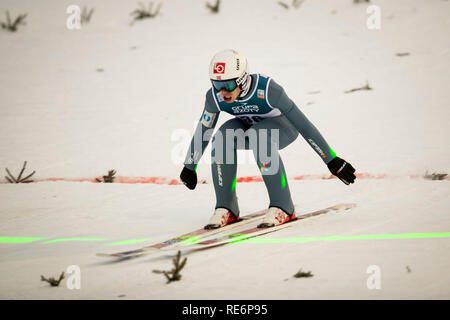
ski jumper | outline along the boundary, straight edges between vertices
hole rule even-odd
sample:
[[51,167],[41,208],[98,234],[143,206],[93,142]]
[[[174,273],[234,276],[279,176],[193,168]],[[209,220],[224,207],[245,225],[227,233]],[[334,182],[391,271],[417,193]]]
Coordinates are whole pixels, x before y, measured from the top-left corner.
[[258,74],[251,74],[250,84],[237,100],[231,103],[225,102],[221,94],[212,87],[207,91],[205,106],[190,145],[185,161],[185,165],[188,169],[195,170],[197,164],[210,141],[221,110],[236,117],[227,121],[216,131],[212,143],[212,174],[216,197],[216,208],[225,208],[231,211],[236,217],[240,214],[236,194],[237,150],[252,150],[260,170],[269,195],[270,202],[269,207],[278,207],[290,215],[295,211],[290,192],[286,172],[278,151],[284,148],[294,141],[300,133],[327,165],[336,155],[316,128],[285,93],[282,87],[271,78]]

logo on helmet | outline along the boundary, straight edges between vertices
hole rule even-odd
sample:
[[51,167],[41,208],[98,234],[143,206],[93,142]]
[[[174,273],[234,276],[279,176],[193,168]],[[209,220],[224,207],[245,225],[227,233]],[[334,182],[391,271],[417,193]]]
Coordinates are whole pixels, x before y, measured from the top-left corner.
[[240,61],[238,57],[236,60],[237,61],[236,70],[239,70],[240,68]]
[[224,74],[225,70],[225,63],[219,62],[214,64],[214,74]]

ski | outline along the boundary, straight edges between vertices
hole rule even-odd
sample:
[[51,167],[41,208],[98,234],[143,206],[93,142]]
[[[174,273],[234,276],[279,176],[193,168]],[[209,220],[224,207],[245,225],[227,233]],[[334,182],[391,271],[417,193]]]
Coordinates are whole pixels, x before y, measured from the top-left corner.
[[152,252],[158,252],[162,250],[170,249],[182,245],[188,245],[196,242],[200,239],[211,236],[218,233],[225,232],[252,222],[265,215],[268,209],[266,209],[250,214],[244,216],[237,222],[225,226],[221,228],[213,229],[206,229],[202,228],[158,243],[142,247],[137,249],[111,253],[97,253],[96,256],[105,257],[124,259],[132,258],[148,254]]
[[175,237],[165,241],[133,250],[111,253],[97,253],[97,256],[121,259],[129,259],[153,253],[171,251],[180,247],[184,250],[199,250],[209,248],[240,241],[274,232],[292,226],[296,223],[304,219],[334,211],[347,210],[357,206],[353,203],[339,204],[323,209],[300,215],[294,220],[278,226],[266,228],[259,228],[255,227],[240,231],[236,233],[227,234],[216,238],[200,241],[201,239],[210,237],[216,234],[226,232],[258,220],[266,213],[267,209],[243,216],[240,221],[217,229],[199,229],[180,236]]
[[204,249],[218,246],[230,243],[235,243],[251,238],[263,235],[270,233],[289,227],[291,227],[295,224],[307,218],[335,211],[348,210],[355,207],[357,205],[354,203],[342,203],[323,209],[300,215],[294,220],[288,222],[277,226],[265,228],[258,228],[256,227],[241,231],[237,233],[233,233],[224,235],[217,238],[201,241],[191,245],[183,246],[182,249],[191,250],[200,250]]

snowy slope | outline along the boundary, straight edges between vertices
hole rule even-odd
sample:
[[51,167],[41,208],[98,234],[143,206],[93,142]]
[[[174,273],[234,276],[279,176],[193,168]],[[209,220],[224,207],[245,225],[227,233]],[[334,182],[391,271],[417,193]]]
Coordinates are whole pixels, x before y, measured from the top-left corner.
[[[449,1],[374,1],[382,10],[382,29],[377,31],[366,29],[366,5],[353,5],[351,0],[305,1],[299,9],[286,10],[274,1],[224,1],[220,15],[213,15],[204,8],[205,1],[164,1],[161,16],[130,25],[130,13],[138,5],[128,1],[90,1],[80,2],[96,9],[91,22],[80,30],[68,30],[65,26],[69,1],[4,1],[0,2],[0,13],[9,10],[13,16],[28,11],[27,24],[16,33],[0,32],[0,167],[18,171],[24,159],[39,179],[96,177],[114,168],[120,175],[178,177],[193,127],[200,116],[208,86],[207,68],[211,56],[218,50],[235,47],[248,57],[251,71],[272,75],[326,138],[332,148],[361,172],[395,174],[397,178],[358,181],[349,187],[336,180],[289,181],[294,200],[305,212],[342,202],[356,202],[358,207],[348,212],[312,218],[300,226],[268,235],[264,239],[450,232],[449,181],[412,180],[406,176],[428,171],[449,172],[450,150],[445,147],[449,129],[450,34]],[[43,237],[40,241],[18,244],[0,243],[0,298],[87,299],[109,298],[168,299],[236,298],[243,299],[428,298],[449,299],[450,280],[446,272],[450,266],[448,236],[437,238],[347,240],[276,243],[244,243],[189,255],[182,281],[165,286],[164,278],[150,271],[170,268],[170,259],[145,258],[118,264],[107,264],[94,253],[135,248],[138,244],[110,245],[127,239],[149,239],[143,243],[162,240],[204,225],[214,208],[214,192],[211,184],[199,185],[193,193],[182,186],[136,184],[132,185],[59,182],[43,182],[27,185],[0,184],[0,237]],[[326,167],[301,137],[281,153],[289,176],[329,173]],[[242,213],[264,209],[268,201],[263,183],[240,183],[237,187]],[[38,280],[41,274],[55,276],[70,265],[82,267],[82,290],[53,289]],[[381,267],[382,289],[370,291],[366,285],[368,265]],[[259,175],[250,154],[242,152],[238,176]],[[206,155],[198,170],[200,178],[211,179]],[[306,279],[291,278],[300,268],[313,271],[314,277]],[[365,85],[367,80],[373,90],[344,94],[347,90]],[[396,53],[410,52],[410,56],[398,57]],[[219,125],[230,118],[222,114]],[[45,244],[54,239],[69,240]]]

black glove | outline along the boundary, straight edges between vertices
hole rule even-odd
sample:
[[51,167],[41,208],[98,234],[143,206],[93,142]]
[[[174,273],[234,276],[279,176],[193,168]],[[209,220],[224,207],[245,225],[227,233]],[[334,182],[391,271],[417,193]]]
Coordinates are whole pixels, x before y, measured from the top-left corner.
[[355,171],[351,164],[342,159],[338,157],[335,157],[334,159],[330,161],[327,165],[331,173],[336,176],[347,185],[351,183],[354,183],[354,181],[356,177],[354,173]]
[[197,177],[196,172],[185,167],[184,167],[180,175],[180,179],[189,189],[194,190],[197,184]]

